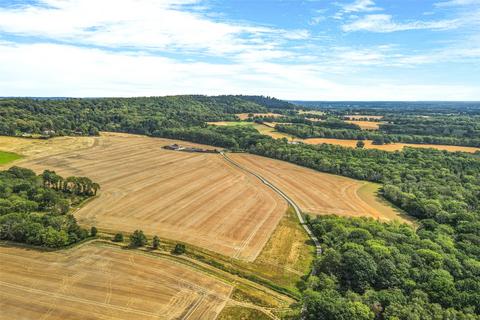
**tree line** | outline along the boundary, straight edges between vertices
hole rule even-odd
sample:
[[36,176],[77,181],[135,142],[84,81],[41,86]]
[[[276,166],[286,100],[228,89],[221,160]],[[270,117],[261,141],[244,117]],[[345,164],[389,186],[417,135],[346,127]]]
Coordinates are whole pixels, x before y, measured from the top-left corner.
[[85,177],[71,177],[64,179],[53,171],[46,170],[38,176],[31,170],[14,166],[7,170],[0,171],[0,239],[25,243],[35,245],[56,248],[72,244],[88,237],[90,233],[78,225],[73,215],[68,213],[71,207],[79,204],[86,199],[94,195],[99,188],[98,184]]

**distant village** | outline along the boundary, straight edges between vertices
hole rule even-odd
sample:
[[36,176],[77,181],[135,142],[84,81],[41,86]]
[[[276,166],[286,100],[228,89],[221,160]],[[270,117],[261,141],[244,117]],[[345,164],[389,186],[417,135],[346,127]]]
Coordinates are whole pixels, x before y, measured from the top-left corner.
[[205,149],[201,148],[184,146],[177,144],[170,144],[172,145],[167,145],[163,147],[164,149],[176,151],[190,152],[207,153],[219,153],[220,151],[216,149]]

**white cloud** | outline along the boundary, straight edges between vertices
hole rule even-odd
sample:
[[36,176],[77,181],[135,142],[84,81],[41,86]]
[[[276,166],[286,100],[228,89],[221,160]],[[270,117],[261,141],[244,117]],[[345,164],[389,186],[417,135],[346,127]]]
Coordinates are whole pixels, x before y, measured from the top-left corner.
[[447,1],[443,1],[436,3],[435,4],[436,7],[449,7],[460,6],[471,5],[475,4],[480,5],[480,1],[478,0],[451,0]]
[[262,26],[251,25],[214,20],[197,11],[186,10],[180,5],[187,4],[198,4],[200,0],[40,0],[42,6],[34,5],[0,8],[0,31],[18,35],[37,36],[63,42],[114,48],[131,48],[170,51],[174,52],[195,50],[197,54],[219,55],[234,54],[251,50],[265,50],[262,44],[271,43],[272,38],[290,40],[308,38],[308,30],[285,30]]
[[382,10],[381,8],[375,6],[375,2],[372,0],[357,0],[352,3],[342,5],[342,7],[343,11],[347,13],[356,12],[368,12]]
[[369,14],[371,15],[366,15],[351,22],[347,23],[342,26],[342,29],[347,32],[360,31],[366,31],[383,33],[400,31],[424,29],[435,30],[445,30],[459,27],[462,23],[457,19],[432,21],[414,21],[399,23],[392,20],[392,16],[387,14]]
[[[335,100],[472,100],[479,99],[480,87],[471,86],[410,84],[397,84],[384,79],[372,79],[364,78],[356,84],[346,85],[329,79],[321,70],[313,64],[284,65],[253,60],[248,63],[229,64],[193,62],[189,63],[156,56],[117,52],[113,53],[100,50],[53,44],[15,44],[3,42],[0,46],[0,96],[142,96],[176,94],[264,94],[286,99]],[[376,58],[367,56],[352,58],[363,61]]]
[[366,12],[379,11],[384,10],[380,7],[375,6],[375,2],[372,0],[355,0],[354,2],[350,3],[337,3],[337,4],[341,9],[332,17],[335,19],[339,20],[343,19],[344,15],[347,14]]

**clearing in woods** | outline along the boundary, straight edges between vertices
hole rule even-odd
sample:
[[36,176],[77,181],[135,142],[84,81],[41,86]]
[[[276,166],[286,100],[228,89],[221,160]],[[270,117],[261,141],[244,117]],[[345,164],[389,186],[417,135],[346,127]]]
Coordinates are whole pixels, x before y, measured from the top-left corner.
[[254,155],[237,153],[228,155],[243,166],[259,174],[287,193],[301,208],[304,212],[318,215],[331,214],[342,216],[364,216],[388,221],[395,220],[412,223],[411,219],[407,219],[402,212],[383,201],[376,194],[379,186],[374,184],[335,175],[324,173],[282,161]]
[[216,319],[229,297],[232,289],[230,285],[180,264],[164,259],[140,254],[136,251],[132,251],[94,244],[88,244],[73,249],[54,252],[46,252],[16,247],[0,246],[0,259],[2,263],[0,270],[0,319],[126,319]]
[[74,213],[79,223],[88,226],[94,225],[104,230],[113,232],[118,231],[132,232],[136,229],[141,229],[147,234],[189,243],[235,258],[252,261],[257,257],[287,209],[287,205],[283,199],[256,178],[227,163],[219,154],[193,153],[165,150],[161,146],[176,143],[187,145],[196,145],[186,142],[133,135],[108,133],[101,136],[92,148],[19,162],[19,165],[41,172],[47,168],[65,176],[87,176],[101,185],[100,196],[90,202]]
[[366,130],[378,130],[380,125],[381,124],[385,123],[383,122],[363,121],[357,120],[345,120],[345,122],[358,125],[361,129]]

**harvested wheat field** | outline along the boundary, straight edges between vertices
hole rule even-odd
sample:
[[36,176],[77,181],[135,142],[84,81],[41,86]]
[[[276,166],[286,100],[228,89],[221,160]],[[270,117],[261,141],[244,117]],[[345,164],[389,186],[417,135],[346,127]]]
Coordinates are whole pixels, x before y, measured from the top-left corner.
[[362,129],[365,130],[378,130],[380,125],[384,123],[384,122],[365,121],[355,120],[346,120],[345,122],[357,125]]
[[[420,144],[396,143],[387,144],[381,145],[373,145],[371,140],[364,140],[366,150],[367,149],[376,149],[386,151],[401,151],[404,147],[423,148],[431,148],[439,150],[444,150],[452,152],[462,152],[475,153],[476,151],[480,151],[480,148],[461,146],[442,145]],[[323,144],[321,143],[338,145],[346,147],[356,148],[357,140],[336,139],[322,138],[307,138],[309,139],[298,140],[305,143],[310,144]]]
[[189,268],[171,261],[117,248],[91,244],[65,251],[45,252],[13,247],[0,247],[0,258],[2,265],[0,272],[0,319],[151,319],[215,319],[222,309],[229,297],[231,290],[230,286],[213,278]]
[[0,136],[0,150],[3,151],[13,152],[27,158],[32,158],[45,156],[82,149],[92,147],[98,137],[59,137],[48,139],[34,139],[14,137],[4,136]]
[[[392,207],[375,195],[378,186],[370,183],[330,174],[320,172],[286,162],[249,154],[232,154],[228,156],[245,167],[259,174],[281,189],[301,207],[302,211],[313,214],[335,214],[341,216],[364,216],[384,220],[398,220],[410,222],[403,217],[400,211]],[[370,190],[361,190],[368,185]]]
[[100,196],[82,207],[75,215],[80,223],[87,226],[95,225],[103,230],[132,232],[136,229],[142,229],[147,235],[155,235],[196,245],[229,256],[250,261],[254,260],[261,250],[287,209],[286,203],[273,191],[264,185],[254,177],[229,164],[218,154],[193,153],[165,150],[161,147],[175,142],[184,145],[196,145],[187,142],[123,134],[102,134],[95,146],[74,152],[40,158],[18,163],[40,172],[47,168],[55,170],[62,175],[88,176],[101,185]]

